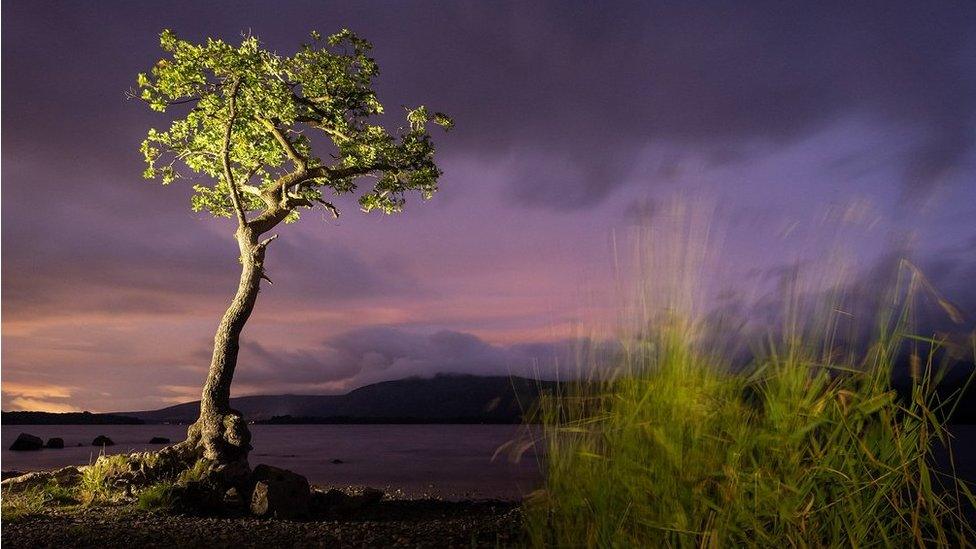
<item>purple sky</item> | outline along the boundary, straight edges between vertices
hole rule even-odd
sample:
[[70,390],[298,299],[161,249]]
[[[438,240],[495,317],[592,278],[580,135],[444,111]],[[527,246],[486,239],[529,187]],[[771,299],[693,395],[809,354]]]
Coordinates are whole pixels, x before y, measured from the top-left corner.
[[215,35],[234,42],[247,29],[280,53],[291,53],[313,28],[327,33],[347,26],[373,42],[381,70],[379,96],[388,106],[424,104],[455,116],[456,130],[435,136],[443,174],[441,190],[430,203],[411,202],[401,216],[364,215],[349,207],[339,222],[317,213],[285,228],[269,252],[269,271],[276,285],[265,288],[246,331],[234,394],[337,392],[371,382],[433,372],[533,373],[562,353],[581,322],[614,318],[612,240],[627,241],[638,219],[659,215],[675,197],[708,204],[721,231],[722,262],[715,275],[724,287],[749,278],[768,277],[797,262],[816,263],[843,247],[859,273],[870,273],[907,249],[936,285],[970,314],[976,309],[976,6],[973,2],[751,3],[687,3],[309,2],[4,2],[2,9],[2,409],[142,410],[197,398],[207,365],[213,331],[239,276],[231,225],[190,212],[188,184],[163,187],[143,179],[139,144],[147,129],[167,119],[122,95],[159,56],[157,33],[166,27],[191,40]]

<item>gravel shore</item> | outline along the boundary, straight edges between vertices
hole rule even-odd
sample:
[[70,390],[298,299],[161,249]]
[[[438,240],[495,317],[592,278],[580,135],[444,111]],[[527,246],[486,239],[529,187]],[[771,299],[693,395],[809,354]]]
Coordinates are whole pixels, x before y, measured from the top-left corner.
[[4,548],[69,547],[209,547],[438,547],[508,547],[521,545],[521,517],[517,503],[492,501],[451,502],[434,500],[388,500],[353,517],[307,521],[264,520],[247,517],[206,518],[178,516],[140,511],[130,506],[96,506],[85,508],[52,508],[36,514],[3,521],[2,544]]

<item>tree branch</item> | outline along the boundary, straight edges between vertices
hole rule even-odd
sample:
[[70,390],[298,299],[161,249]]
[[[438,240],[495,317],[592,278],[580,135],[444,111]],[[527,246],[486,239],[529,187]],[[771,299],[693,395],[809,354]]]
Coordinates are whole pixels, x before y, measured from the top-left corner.
[[285,136],[275,123],[267,119],[261,118],[260,121],[266,126],[285,151],[287,155],[293,162],[297,171],[304,171],[307,167],[307,159],[296,150],[293,143]]
[[232,129],[236,118],[236,100],[240,83],[240,79],[235,79],[231,85],[231,91],[229,99],[229,115],[224,134],[221,153],[224,176],[230,188],[231,199],[240,226],[247,226],[247,222],[240,195],[236,182],[233,176],[230,164],[230,145],[232,133]]
[[[404,168],[385,162],[376,162],[367,166],[342,167],[322,166],[290,172],[279,177],[275,184],[262,192],[262,197],[270,207],[249,223],[258,234],[262,234],[270,230],[286,218],[289,213],[297,206],[313,206],[313,203],[303,198],[287,198],[287,191],[291,188],[297,186],[314,179],[336,180],[367,175],[376,171],[399,170]],[[332,204],[322,202],[336,217],[337,211]]]
[[275,234],[270,237],[263,240],[258,243],[258,248],[262,249],[266,248],[271,242],[278,238],[278,234]]
[[319,166],[308,170],[306,179],[317,179],[321,178],[330,179],[345,179],[351,177],[363,176],[375,171],[382,171],[395,170],[400,168],[387,162],[378,161],[366,166],[341,167],[327,166]]

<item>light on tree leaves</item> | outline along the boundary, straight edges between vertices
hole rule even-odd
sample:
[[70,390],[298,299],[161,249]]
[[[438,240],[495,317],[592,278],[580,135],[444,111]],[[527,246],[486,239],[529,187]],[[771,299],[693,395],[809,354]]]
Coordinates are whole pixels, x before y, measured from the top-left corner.
[[[160,34],[160,46],[167,55],[135,79],[139,92],[134,94],[156,111],[178,113],[165,130],[150,129],[141,149],[147,166],[143,176],[167,184],[182,178],[193,183],[192,209],[221,217],[234,216],[232,185],[237,187],[243,212],[288,212],[282,219],[293,222],[302,208],[323,207],[330,197],[357,192],[362,210],[400,211],[409,192],[416,192],[426,200],[436,191],[440,172],[434,161],[434,149],[427,127],[432,122],[448,129],[454,123],[445,113],[430,114],[424,105],[406,112],[407,129],[391,132],[372,120],[384,110],[374,91],[374,80],[380,70],[370,54],[373,45],[346,29],[323,39],[318,32],[311,33],[313,44],[304,44],[293,56],[283,56],[264,48],[255,36],[245,36],[237,46],[213,38],[199,45],[182,39],[168,29]],[[331,140],[336,150],[316,155],[309,137],[317,132]],[[230,130],[226,148],[230,179],[225,174],[223,161],[228,125]],[[367,175],[370,186],[359,189]]]

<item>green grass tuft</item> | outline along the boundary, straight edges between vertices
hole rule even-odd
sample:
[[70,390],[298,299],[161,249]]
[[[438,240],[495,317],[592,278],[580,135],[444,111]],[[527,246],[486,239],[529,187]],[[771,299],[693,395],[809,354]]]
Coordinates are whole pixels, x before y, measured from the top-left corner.
[[122,453],[117,455],[101,455],[95,462],[84,469],[76,490],[83,504],[91,504],[103,501],[110,501],[117,495],[111,484],[118,476],[129,471],[129,464],[128,457]]
[[[937,470],[933,452],[950,441],[944,420],[953,403],[936,394],[935,385],[960,349],[976,354],[976,339],[960,346],[941,339],[916,337],[911,330],[916,293],[928,292],[940,306],[946,303],[915,268],[904,261],[872,336],[854,328],[854,315],[843,311],[844,269],[830,270],[805,292],[798,289],[799,274],[788,280],[782,330],[762,345],[755,344],[753,318],[719,318],[704,305],[709,301],[697,276],[710,266],[711,225],[678,208],[648,235],[659,239],[638,245],[637,296],[626,303],[612,351],[605,356],[584,348],[579,359],[583,381],[563,384],[557,393],[540,398],[533,419],[542,423],[545,486],[527,499],[524,510],[528,539],[536,547],[698,547],[973,546],[976,534],[961,510],[976,503],[970,488],[950,471]],[[891,384],[893,370],[905,363],[914,385],[909,396],[898,395]],[[741,364],[742,348],[752,346],[750,365]]]
[[3,521],[14,520],[40,513],[46,508],[57,506],[71,506],[79,503],[79,497],[75,490],[61,486],[52,480],[43,486],[36,486],[18,493],[5,492],[2,496],[2,517]]
[[190,482],[198,482],[203,480],[208,476],[212,462],[204,458],[200,458],[195,462],[193,466],[179,473],[176,482],[179,484],[186,484]]
[[146,511],[151,511],[155,512],[162,511],[167,511],[173,508],[174,500],[174,496],[173,491],[175,484],[168,482],[164,482],[153,485],[139,493],[137,504],[137,508]]
[[534,546],[822,546],[911,545],[964,546],[976,540],[960,509],[973,495],[948,472],[933,469],[932,450],[948,437],[932,389],[937,370],[931,358],[920,367],[910,399],[901,402],[890,384],[891,371],[906,336],[880,335],[859,363],[835,362],[795,339],[785,346],[771,347],[746,371],[734,371],[722,357],[703,352],[680,326],[672,324],[625,346],[621,368],[613,379],[580,383],[540,402],[547,452],[546,489],[535,494],[526,505],[526,523]]

